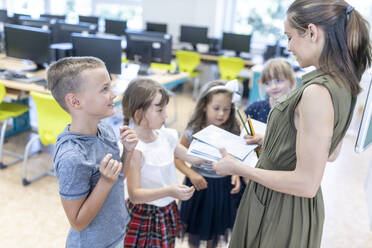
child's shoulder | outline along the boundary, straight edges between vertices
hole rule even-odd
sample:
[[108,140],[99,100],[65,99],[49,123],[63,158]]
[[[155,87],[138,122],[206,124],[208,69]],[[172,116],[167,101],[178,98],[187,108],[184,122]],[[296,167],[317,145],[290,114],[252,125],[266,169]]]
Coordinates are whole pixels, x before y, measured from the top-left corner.
[[172,145],[170,146],[175,146],[178,142],[178,138],[179,138],[177,130],[171,128],[167,128],[163,127],[164,128],[159,129],[159,136],[161,136],[168,140],[168,142]]

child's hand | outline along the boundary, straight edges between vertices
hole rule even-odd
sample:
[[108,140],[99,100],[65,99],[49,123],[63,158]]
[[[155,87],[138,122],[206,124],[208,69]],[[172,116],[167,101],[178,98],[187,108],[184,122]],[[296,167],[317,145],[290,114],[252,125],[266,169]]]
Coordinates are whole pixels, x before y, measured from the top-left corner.
[[190,156],[191,158],[191,159],[190,163],[194,165],[199,165],[203,163],[207,163],[208,161],[204,159],[194,156]]
[[193,187],[189,187],[185,185],[180,184],[170,185],[170,196],[180,200],[187,200],[191,198],[195,190],[196,189],[192,186]]
[[254,144],[261,145],[263,144],[264,136],[259,134],[254,135],[256,136],[247,135],[248,134],[244,135],[244,139],[245,139],[247,144]]
[[235,194],[239,192],[240,190],[241,184],[240,177],[235,175],[234,174],[231,178],[231,184],[234,185],[235,185],[233,189],[232,189],[230,193],[233,194]]
[[197,191],[202,190],[206,188],[207,188],[208,184],[204,177],[194,171],[189,175],[189,178],[191,182],[194,186]]
[[138,142],[138,138],[136,132],[127,126],[121,126],[120,129],[120,139],[123,145],[125,150],[129,152],[132,152],[136,146]]
[[112,184],[114,184],[116,181],[117,180],[122,168],[122,163],[117,161],[113,159],[111,154],[108,154],[102,159],[99,170],[101,174],[101,177],[106,181]]

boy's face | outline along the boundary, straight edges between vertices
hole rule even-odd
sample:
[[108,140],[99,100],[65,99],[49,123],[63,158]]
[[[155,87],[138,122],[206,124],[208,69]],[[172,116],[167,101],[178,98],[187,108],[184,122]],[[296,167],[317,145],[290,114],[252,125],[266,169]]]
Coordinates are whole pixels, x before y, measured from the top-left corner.
[[114,99],[116,95],[113,92],[111,88],[111,81],[108,73],[105,67],[100,67],[93,69],[88,69],[82,72],[80,76],[82,80],[83,84],[81,90],[78,95],[81,103],[82,109],[87,117],[91,117],[98,120],[114,115]]

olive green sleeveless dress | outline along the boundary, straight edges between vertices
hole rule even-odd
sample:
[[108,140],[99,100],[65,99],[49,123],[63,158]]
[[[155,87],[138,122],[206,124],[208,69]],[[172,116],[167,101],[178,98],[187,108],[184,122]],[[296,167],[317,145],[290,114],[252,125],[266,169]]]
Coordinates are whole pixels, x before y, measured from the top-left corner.
[[[281,193],[267,188],[253,181],[249,181],[239,207],[229,247],[238,248],[254,248],[258,247],[267,248],[299,248],[306,247],[313,248],[320,247],[324,217],[324,208],[321,188],[314,198],[307,198]],[[284,97],[274,106],[269,115],[265,138],[260,157],[256,167],[271,170],[293,171],[296,166],[296,129],[294,123],[294,116],[295,110],[305,88],[312,84],[319,84],[325,86],[329,91],[332,98],[335,116],[333,137],[329,154],[331,154],[344,136],[352,118],[356,97],[352,97],[348,88],[340,84],[336,84],[331,77],[324,74],[319,69],[302,76],[303,84]],[[323,128],[317,126],[314,119],[314,128]]]

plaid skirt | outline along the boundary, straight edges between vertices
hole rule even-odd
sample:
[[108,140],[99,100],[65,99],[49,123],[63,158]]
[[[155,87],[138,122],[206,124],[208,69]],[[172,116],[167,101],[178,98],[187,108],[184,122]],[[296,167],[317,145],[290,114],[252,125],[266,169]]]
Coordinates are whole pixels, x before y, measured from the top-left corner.
[[180,221],[179,213],[177,208],[177,204],[173,202],[164,207],[158,207],[153,205],[143,204],[133,204],[128,199],[128,209],[131,219],[127,227],[127,231],[124,243],[124,248],[135,247],[148,247],[161,248],[174,247],[176,236],[179,236],[182,228]]

